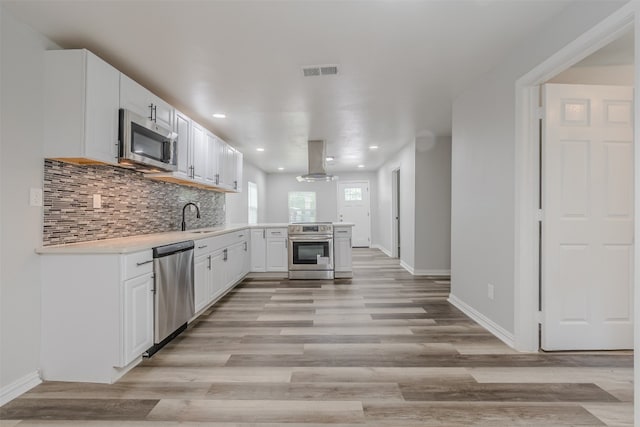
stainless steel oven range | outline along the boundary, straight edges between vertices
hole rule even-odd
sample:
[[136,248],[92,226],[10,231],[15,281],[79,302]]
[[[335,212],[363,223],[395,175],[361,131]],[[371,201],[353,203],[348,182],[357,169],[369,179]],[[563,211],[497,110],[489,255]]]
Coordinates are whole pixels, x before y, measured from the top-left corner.
[[288,225],[288,261],[289,279],[334,279],[333,241],[333,225],[330,223],[298,223]]

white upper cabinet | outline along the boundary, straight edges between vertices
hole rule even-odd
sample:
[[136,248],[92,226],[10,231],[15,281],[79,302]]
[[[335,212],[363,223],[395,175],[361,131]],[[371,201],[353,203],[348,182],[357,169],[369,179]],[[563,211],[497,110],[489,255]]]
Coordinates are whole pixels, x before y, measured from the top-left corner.
[[121,108],[128,109],[157,123],[168,129],[173,129],[174,111],[173,107],[133,80],[125,75],[121,73],[120,82],[120,104]]
[[191,120],[187,116],[177,110],[175,113],[175,125],[174,130],[177,135],[177,169],[175,175],[185,178],[192,178],[193,166],[193,148]]
[[204,129],[193,121],[192,130],[192,138],[193,157],[191,178],[201,181],[205,181],[205,172],[207,168],[207,160],[208,150],[205,133]]
[[57,50],[45,52],[45,71],[44,120],[45,142],[44,153],[45,157],[73,161],[78,163],[99,162],[110,164],[118,164],[118,120],[120,72],[90,52],[84,49],[76,50]]
[[234,150],[235,162],[235,169],[234,188],[236,192],[243,192],[243,153],[237,150]]
[[206,164],[205,180],[207,184],[217,186],[219,181],[218,166],[218,159],[217,155],[218,151],[218,146],[220,142],[212,133],[207,131],[206,134],[206,145],[207,147]]

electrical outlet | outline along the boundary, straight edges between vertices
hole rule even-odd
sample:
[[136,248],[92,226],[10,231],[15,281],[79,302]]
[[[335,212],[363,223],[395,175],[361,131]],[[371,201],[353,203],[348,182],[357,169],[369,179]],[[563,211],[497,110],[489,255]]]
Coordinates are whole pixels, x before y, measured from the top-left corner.
[[99,209],[102,207],[102,203],[101,196],[100,194],[94,194],[93,197],[93,208],[95,209]]
[[488,298],[492,300],[494,299],[494,285],[493,285],[489,283],[487,286],[488,292]]
[[30,206],[40,207],[43,206],[43,190],[39,188],[31,188],[30,191],[29,197],[29,202]]

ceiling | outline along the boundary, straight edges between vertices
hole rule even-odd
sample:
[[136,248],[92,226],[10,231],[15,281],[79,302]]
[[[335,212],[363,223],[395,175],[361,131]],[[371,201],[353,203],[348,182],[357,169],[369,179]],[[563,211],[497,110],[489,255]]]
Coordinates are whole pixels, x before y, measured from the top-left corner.
[[[384,161],[417,136],[450,135],[452,99],[479,75],[489,70],[539,26],[567,7],[568,1],[433,0],[429,1],[171,1],[2,1],[4,8],[64,48],[88,48],[244,152],[247,159],[267,172],[301,172],[307,170],[307,139],[326,139],[327,153],[337,159],[328,166],[329,172],[377,169]],[[339,70],[336,76],[303,77],[302,66],[336,64]],[[212,118],[215,112],[226,112],[227,119]]]

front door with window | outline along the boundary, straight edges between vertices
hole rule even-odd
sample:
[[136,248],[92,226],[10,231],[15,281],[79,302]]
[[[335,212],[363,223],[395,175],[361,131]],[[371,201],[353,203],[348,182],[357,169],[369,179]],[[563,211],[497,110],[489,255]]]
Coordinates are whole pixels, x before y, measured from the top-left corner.
[[370,247],[370,212],[369,181],[343,181],[338,184],[338,221],[356,224],[353,228],[352,243],[354,247]]

